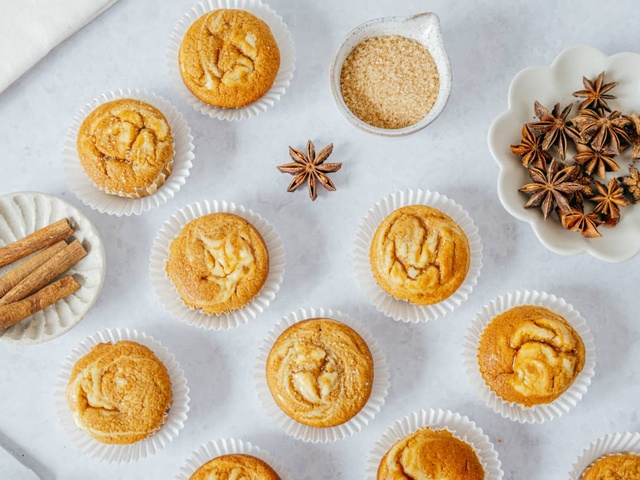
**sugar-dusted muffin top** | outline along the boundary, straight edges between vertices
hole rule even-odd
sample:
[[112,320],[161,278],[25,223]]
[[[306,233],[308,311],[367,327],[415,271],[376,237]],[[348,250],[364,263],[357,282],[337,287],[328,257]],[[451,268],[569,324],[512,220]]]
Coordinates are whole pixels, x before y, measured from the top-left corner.
[[227,213],[213,213],[198,218],[188,223],[170,245],[168,259],[165,267],[166,272],[179,294],[184,304],[193,309],[200,309],[205,313],[211,315],[220,315],[243,307],[260,291],[267,278],[269,270],[269,258],[266,244],[258,231],[250,222],[239,216]]
[[468,240],[462,228],[452,219],[441,211],[425,205],[412,205],[397,209],[382,221],[374,234],[370,248],[369,257],[374,276],[378,284],[393,297],[419,305],[428,305],[440,302],[453,294],[460,286],[466,277],[470,262],[470,252]]
[[245,454],[229,454],[217,457],[202,465],[190,478],[190,480],[281,480],[275,471],[264,461],[256,457]]
[[373,359],[367,344],[351,327],[331,319],[315,318],[296,323],[283,332],[275,342],[268,356],[266,367],[267,382],[272,395],[277,404],[288,416],[301,423],[314,427],[330,427],[342,424],[354,417],[364,406],[369,399],[373,385],[374,371]]
[[397,441],[388,451],[382,459],[377,472],[377,480],[484,480],[485,476],[483,468],[473,448],[465,442],[455,437],[448,430],[434,430],[427,427],[421,429],[410,435]]
[[585,359],[585,349],[582,339],[572,326],[561,316],[544,307],[526,305],[513,308],[493,318],[482,334],[478,348],[478,363],[484,381],[498,396],[507,401],[529,406],[553,402],[568,389],[583,368]]
[[107,193],[130,198],[139,198],[154,193],[165,181],[172,171],[174,152],[172,132],[165,116],[155,107],[142,101],[133,99],[119,99],[102,104],[90,113],[81,124],[77,139],[77,150],[82,167],[96,186]]
[[256,16],[244,10],[221,9],[206,13],[191,25],[182,41],[179,52],[179,66],[183,81],[192,94],[207,104],[222,108],[238,108],[251,104],[266,94],[275,81],[280,65],[280,53],[278,45],[268,25]]
[[592,463],[582,474],[580,480],[640,480],[640,455],[632,453],[617,453],[605,455],[601,457]]
[[113,444],[130,444],[141,440],[159,431],[166,419],[172,402],[172,386],[168,371],[164,365],[149,348],[132,341],[120,341],[114,344],[101,343],[94,346],[89,353],[76,362],[72,370],[67,389],[66,398],[77,426],[102,443]]

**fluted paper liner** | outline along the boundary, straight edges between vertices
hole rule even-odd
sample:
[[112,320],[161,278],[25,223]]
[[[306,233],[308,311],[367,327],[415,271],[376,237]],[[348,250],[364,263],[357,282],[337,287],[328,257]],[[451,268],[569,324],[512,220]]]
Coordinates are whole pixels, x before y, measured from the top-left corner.
[[[284,275],[285,259],[284,246],[280,237],[275,228],[259,215],[240,205],[224,201],[207,201],[193,203],[181,209],[164,223],[154,240],[151,252],[150,267],[151,282],[161,302],[167,310],[180,320],[188,324],[209,330],[224,330],[238,327],[256,318],[267,308],[279,289]],[[165,271],[165,267],[169,254],[169,246],[186,224],[195,219],[211,213],[231,213],[239,216],[250,222],[259,232],[266,244],[269,257],[269,273],[261,290],[249,303],[240,309],[217,316],[211,316],[204,313],[199,309],[193,309],[185,305]]]
[[[63,165],[67,182],[70,189],[83,203],[100,212],[118,216],[138,215],[163,204],[175,196],[188,177],[194,156],[193,151],[193,139],[186,121],[182,114],[165,99],[145,90],[120,89],[103,94],[84,105],[76,115],[65,137],[63,155]],[[77,146],[77,139],[80,127],[85,118],[99,105],[122,98],[130,98],[146,102],[158,109],[166,118],[170,127],[173,139],[174,155],[171,172],[168,176],[163,173],[158,177],[165,181],[160,185],[155,183],[147,189],[152,194],[138,198],[129,198],[108,193],[100,189],[85,172],[78,157]]]
[[[23,344],[34,344],[51,340],[67,332],[80,322],[95,303],[100,294],[104,281],[106,270],[106,259],[103,245],[97,230],[82,212],[59,198],[36,192],[18,192],[0,196],[0,246],[11,243],[39,229],[63,218],[70,218],[75,231],[71,237],[78,240],[88,252],[86,256],[67,271],[82,286],[79,290],[65,298],[0,332],[0,341]],[[18,264],[16,263],[0,269],[0,275],[4,275]]]
[[[73,350],[70,355],[66,358],[56,382],[55,391],[56,405],[62,427],[81,451],[91,457],[110,463],[130,463],[154,454],[170,444],[184,426],[189,408],[189,389],[181,367],[172,354],[154,338],[136,330],[114,328],[99,332],[89,337]],[[99,343],[117,342],[123,340],[131,340],[150,348],[166,367],[171,378],[173,399],[167,419],[159,432],[131,445],[114,445],[101,443],[82,430],[76,425],[70,408],[66,399],[67,386],[73,367],[78,360],[90,352],[91,348]]]
[[485,480],[502,480],[503,474],[497,452],[489,439],[477,425],[467,417],[447,410],[437,409],[429,409],[411,413],[398,421],[386,431],[376,443],[370,454],[367,464],[366,480],[377,480],[377,473],[381,460],[390,448],[399,440],[425,427],[429,427],[434,430],[447,430],[454,436],[470,445],[476,453],[485,473]]
[[[472,384],[486,404],[502,417],[523,423],[542,423],[559,417],[575,406],[585,394],[595,372],[596,355],[593,336],[584,319],[572,305],[554,295],[543,292],[524,290],[500,296],[483,307],[475,316],[465,335],[463,353],[465,368]],[[585,362],[582,370],[571,385],[561,396],[551,403],[528,407],[512,402],[508,402],[497,396],[487,385],[481,375],[477,357],[480,338],[487,325],[496,316],[514,307],[522,305],[533,305],[547,308],[566,319],[581,337],[585,347]]]
[[[355,274],[364,292],[378,311],[398,321],[416,323],[429,321],[444,316],[466,301],[477,282],[482,264],[482,246],[478,230],[468,213],[452,200],[441,194],[427,190],[410,189],[392,194],[375,204],[363,219],[356,234],[354,257]],[[417,204],[426,205],[439,210],[451,217],[463,230],[468,239],[470,251],[470,263],[467,275],[460,287],[448,298],[436,304],[424,306],[416,305],[404,300],[397,299],[387,293],[377,284],[371,268],[369,257],[370,246],[376,230],[382,221],[394,211],[402,207]]]
[[267,463],[277,474],[283,480],[291,480],[291,477],[287,475],[281,465],[275,462],[268,453],[246,441],[235,439],[219,439],[202,445],[191,455],[181,467],[179,473],[176,477],[176,480],[188,480],[202,465],[215,458],[223,455],[238,454],[242,454],[251,455],[260,459]]
[[[259,349],[254,370],[254,378],[260,402],[267,413],[286,434],[303,441],[314,443],[328,443],[346,438],[362,430],[371,421],[380,410],[385,401],[389,386],[389,372],[385,357],[381,349],[369,331],[350,317],[340,312],[322,308],[308,308],[290,312],[283,317],[270,331]],[[335,320],[348,326],[358,333],[368,346],[374,362],[374,375],[373,384],[370,396],[364,407],[355,416],[345,423],[334,427],[320,428],[309,426],[296,421],[282,411],[273,398],[267,383],[266,374],[266,364],[269,353],[278,337],[288,328],[294,324],[310,318],[326,318]]]
[[589,445],[582,453],[576,462],[572,465],[572,469],[569,473],[569,480],[580,480],[584,470],[592,464],[596,460],[603,456],[612,454],[629,453],[640,455],[640,433],[624,432],[626,433],[615,433],[606,435],[598,439]]
[[[205,0],[186,12],[176,25],[171,33],[167,50],[166,58],[169,74],[183,99],[197,111],[205,115],[222,120],[244,120],[262,113],[275,104],[285,92],[290,83],[295,67],[295,50],[292,36],[283,20],[272,8],[258,0]],[[248,11],[265,22],[269,27],[278,45],[280,52],[280,66],[272,87],[265,95],[256,101],[246,106],[234,109],[228,109],[215,107],[204,102],[191,93],[184,84],[181,76],[178,62],[180,45],[189,27],[204,14],[217,9],[238,9]]]

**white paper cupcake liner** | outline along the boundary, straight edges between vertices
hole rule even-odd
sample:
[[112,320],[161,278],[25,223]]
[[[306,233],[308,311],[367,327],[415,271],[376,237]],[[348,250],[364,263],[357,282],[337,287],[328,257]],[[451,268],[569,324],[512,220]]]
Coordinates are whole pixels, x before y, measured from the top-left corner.
[[[368,423],[372,421],[383,405],[388,392],[389,384],[389,372],[385,357],[381,349],[369,331],[350,317],[338,311],[320,308],[307,308],[288,313],[272,328],[259,349],[254,370],[254,378],[260,402],[267,413],[286,434],[303,441],[314,443],[328,443],[346,438],[362,430]],[[374,364],[374,377],[372,389],[369,399],[361,411],[347,422],[334,427],[318,428],[305,425],[294,420],[282,411],[273,398],[268,386],[266,376],[266,364],[269,353],[277,338],[291,325],[310,318],[329,318],[345,324],[357,332],[366,343],[371,353]]]
[[[179,21],[174,28],[170,37],[166,57],[169,74],[184,100],[200,113],[222,120],[244,120],[262,113],[275,104],[285,92],[291,81],[295,67],[295,50],[292,36],[283,20],[272,8],[258,0],[205,0],[189,10]],[[214,107],[202,101],[192,94],[184,84],[180,72],[178,60],[180,46],[184,36],[191,25],[204,14],[217,9],[238,9],[248,11],[262,20],[268,25],[278,45],[280,52],[280,67],[272,87],[263,97],[251,104],[237,109],[227,109]]]
[[367,463],[367,480],[377,480],[377,473],[381,460],[390,448],[399,440],[427,426],[435,430],[446,429],[457,438],[469,444],[474,450],[485,472],[485,480],[499,480],[503,478],[503,473],[497,452],[489,439],[477,425],[465,416],[448,410],[436,409],[430,409],[411,413],[398,421],[386,431],[374,446]]
[[[482,246],[478,230],[468,213],[452,200],[441,194],[427,190],[409,189],[391,194],[374,205],[363,219],[356,234],[354,257],[355,274],[364,292],[378,311],[395,320],[414,323],[430,321],[447,314],[466,301],[477,282],[482,264]],[[381,222],[394,211],[402,207],[416,204],[427,205],[443,212],[453,219],[463,230],[468,239],[470,250],[470,263],[467,275],[460,287],[450,297],[436,304],[424,306],[416,305],[406,301],[397,299],[388,294],[378,285],[372,272],[369,257],[370,246],[376,230]]]
[[640,455],[640,433],[633,433],[628,432],[624,433],[617,433],[605,435],[592,443],[584,450],[576,462],[572,465],[572,469],[569,473],[569,480],[580,480],[584,470],[592,464],[596,460],[604,455],[626,453],[631,453]]
[[[584,319],[574,307],[561,298],[542,292],[524,290],[500,296],[483,307],[476,315],[465,335],[463,350],[463,357],[466,371],[472,384],[486,404],[502,417],[523,423],[541,423],[561,416],[575,406],[585,394],[595,372],[596,356],[594,338]],[[492,319],[498,315],[514,307],[522,305],[532,305],[544,307],[558,314],[567,320],[581,337],[585,347],[585,360],[584,367],[572,384],[561,396],[551,403],[528,407],[501,399],[487,386],[480,372],[477,356],[477,351],[481,335]]]
[[181,466],[179,473],[176,477],[176,480],[189,480],[196,470],[206,463],[214,458],[224,455],[237,454],[244,454],[251,455],[260,459],[267,463],[278,475],[283,480],[289,480],[292,478],[285,473],[281,465],[275,462],[268,453],[246,441],[234,439],[219,439],[202,445],[186,460],[185,464]]
[[[188,176],[194,156],[193,151],[193,139],[186,121],[180,112],[165,99],[145,90],[120,89],[103,94],[84,105],[76,115],[65,137],[63,153],[63,166],[69,188],[83,203],[100,212],[118,216],[133,214],[137,215],[164,204],[178,192]],[[128,198],[110,194],[99,189],[85,172],[78,157],[77,146],[77,138],[80,127],[85,118],[100,105],[120,98],[131,98],[147,102],[161,111],[168,121],[173,137],[174,155],[172,171],[155,193],[139,198]]]
[[[225,330],[243,325],[259,316],[267,308],[279,289],[284,275],[285,259],[284,246],[276,229],[259,215],[244,207],[230,202],[212,200],[192,203],[181,209],[164,223],[154,240],[151,252],[150,267],[151,282],[161,302],[168,311],[181,321],[194,326],[208,330]],[[269,274],[260,292],[243,308],[218,316],[210,316],[197,309],[191,309],[183,303],[177,291],[165,271],[165,265],[169,255],[169,246],[186,224],[195,219],[208,214],[221,212],[231,213],[239,216],[250,222],[259,232],[263,238],[267,247],[269,258]]]
[[[73,350],[66,359],[56,381],[55,390],[56,405],[62,427],[81,451],[91,457],[110,463],[129,463],[154,454],[172,442],[184,426],[189,408],[189,389],[181,367],[172,354],[154,338],[135,330],[115,328],[99,332],[89,337]],[[117,342],[122,340],[131,340],[150,348],[167,368],[172,384],[173,401],[166,421],[159,432],[139,442],[128,445],[113,445],[101,443],[82,430],[76,425],[66,399],[67,386],[73,367],[78,360],[90,352],[91,348],[99,343]]]

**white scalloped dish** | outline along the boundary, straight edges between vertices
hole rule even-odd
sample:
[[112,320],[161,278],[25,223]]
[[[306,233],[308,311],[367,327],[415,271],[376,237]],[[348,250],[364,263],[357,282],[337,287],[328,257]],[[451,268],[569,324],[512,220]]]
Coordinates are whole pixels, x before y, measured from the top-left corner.
[[[559,101],[563,107],[570,103],[575,106],[569,116],[575,115],[579,99],[572,96],[572,92],[582,89],[582,77],[594,78],[602,71],[606,72],[605,81],[620,83],[610,92],[618,98],[608,101],[611,108],[627,114],[640,112],[640,98],[637,94],[640,89],[640,55],[633,53],[620,53],[610,57],[591,47],[578,46],[567,49],[559,54],[550,66],[525,68],[517,74],[510,85],[507,111],[496,118],[489,129],[488,140],[489,148],[500,169],[498,181],[498,195],[505,209],[514,217],[530,224],[541,243],[550,250],[558,254],[571,255],[586,253],[607,262],[624,262],[640,252],[640,207],[632,205],[622,208],[620,223],[615,228],[601,227],[602,238],[589,239],[563,228],[560,222],[554,218],[544,221],[541,210],[536,208],[524,209],[528,197],[517,190],[531,181],[519,158],[510,151],[510,145],[519,144],[523,123],[534,121],[533,103],[537,100],[550,109]],[[625,151],[615,159],[620,166],[619,172],[608,173],[608,177],[628,175],[627,165],[631,162],[630,151]],[[572,146],[566,157],[570,160],[575,153]]]

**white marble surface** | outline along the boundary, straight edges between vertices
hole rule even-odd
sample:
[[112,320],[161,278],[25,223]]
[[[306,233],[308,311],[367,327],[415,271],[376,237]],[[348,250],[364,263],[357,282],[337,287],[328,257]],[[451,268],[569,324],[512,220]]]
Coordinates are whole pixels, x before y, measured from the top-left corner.
[[[59,47],[0,97],[0,192],[35,190],[55,194],[81,207],[66,186],[60,161],[64,132],[78,108],[99,93],[119,88],[147,88],[172,100],[185,114],[195,137],[196,158],[190,179],[176,198],[160,208],[138,217],[120,219],[82,208],[102,233],[109,261],[105,288],[93,311],[70,333],[44,345],[23,347],[0,344],[0,442],[12,447],[43,479],[123,479],[172,478],[192,451],[211,438],[243,437],[271,452],[296,480],[352,480],[364,478],[365,461],[374,442],[397,418],[420,408],[441,407],[459,411],[474,418],[496,444],[507,480],[563,479],[586,444],[608,432],[640,429],[638,416],[640,344],[637,322],[639,257],[622,264],[607,264],[587,256],[563,257],[549,252],[538,243],[529,227],[506,214],[496,196],[497,167],[486,148],[487,128],[495,116],[506,108],[507,87],[517,71],[529,65],[548,64],[566,46],[587,43],[609,54],[637,49],[640,42],[635,1],[450,1],[276,0],[270,2],[291,28],[297,48],[297,69],[291,86],[275,109],[243,123],[220,122],[196,113],[180,100],[167,75],[164,56],[169,32],[191,1],[122,0],[100,18]],[[309,445],[285,437],[262,412],[251,377],[255,352],[266,332],[286,311],[306,306],[321,306],[344,311],[368,325],[388,355],[392,388],[382,412],[366,430],[337,444]],[[156,337],[172,351],[183,366],[191,388],[191,411],[184,429],[173,444],[152,457],[129,465],[107,465],[81,455],[58,425],[52,388],[64,357],[77,343],[102,328],[132,326]],[[480,402],[467,383],[460,353],[464,332],[476,310],[499,293],[525,288],[546,290],[567,299],[584,314],[596,338],[598,361],[594,381],[584,400],[568,415],[544,425],[522,425],[500,418]],[[177,322],[159,305],[149,282],[148,261],[153,237],[164,220],[186,203],[207,198],[223,199],[241,203],[263,215],[278,228],[284,240],[288,260],[284,283],[272,306],[257,320],[237,330],[217,333],[199,330]],[[405,325],[382,317],[368,303],[354,279],[351,262],[352,243],[357,224],[373,202],[395,190],[410,187],[434,189],[454,198],[472,214],[483,238],[485,259],[479,283],[468,302],[448,317],[429,324]],[[341,118],[330,94],[328,71],[333,52],[349,29],[373,17],[417,13],[428,8],[440,15],[455,79],[450,102],[442,116],[425,130],[407,138],[378,138],[360,131]],[[305,192],[285,193],[290,178],[277,172],[275,166],[288,161],[287,145],[302,147],[309,137],[320,146],[334,142],[333,160],[344,162],[344,168],[333,176],[338,190],[311,203]]]

